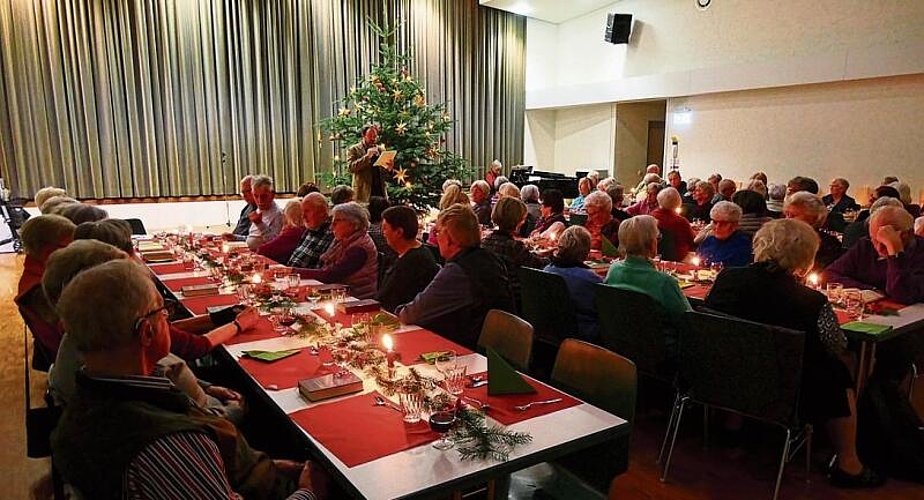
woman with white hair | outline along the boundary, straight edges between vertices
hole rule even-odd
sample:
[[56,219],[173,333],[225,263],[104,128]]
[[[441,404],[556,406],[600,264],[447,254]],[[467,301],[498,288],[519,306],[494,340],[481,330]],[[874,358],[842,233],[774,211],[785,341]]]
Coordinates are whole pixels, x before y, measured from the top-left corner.
[[835,237],[827,232],[823,228],[829,212],[824,203],[816,196],[808,192],[802,191],[793,194],[785,201],[783,212],[785,217],[800,220],[810,225],[818,234],[820,241],[820,245],[816,255],[813,270],[820,271],[839,258],[844,252],[841,242]]
[[491,187],[485,180],[478,180],[472,183],[470,190],[470,196],[473,209],[480,225],[491,225],[491,213],[492,209],[491,196]]
[[697,252],[702,259],[704,263],[714,264],[718,263],[725,267],[739,267],[749,265],[752,260],[751,237],[737,229],[743,212],[739,206],[729,201],[720,201],[714,205],[710,213],[712,229],[712,234],[704,239]]
[[856,407],[853,381],[849,369],[843,362],[847,342],[829,302],[824,295],[803,285],[802,278],[812,267],[819,242],[815,230],[804,222],[792,218],[768,222],[754,236],[755,263],[747,267],[724,270],[718,277],[705,302],[706,307],[751,321],[784,327],[805,333],[805,357],[801,384],[800,417],[825,429],[837,453],[837,464],[830,476],[834,485],[846,487],[868,487],[882,485],[883,479],[861,463],[856,450]]
[[599,191],[595,191],[585,198],[585,208],[587,215],[587,219],[585,225],[591,235],[592,240],[591,245],[591,250],[601,250],[603,246],[603,238],[607,239],[613,246],[618,246],[618,229],[620,224],[619,220],[614,218],[612,214],[612,201],[607,193]]
[[489,185],[494,186],[497,178],[502,175],[502,164],[497,158],[491,162],[485,174],[485,180]]
[[591,245],[591,235],[586,229],[580,226],[571,226],[562,232],[558,241],[558,247],[551,263],[545,267],[544,271],[561,276],[567,285],[575,311],[578,324],[578,334],[582,340],[593,342],[599,340],[599,329],[595,302],[596,292],[594,288],[596,284],[602,283],[603,279],[584,264],[588,257]]
[[641,215],[648,215],[655,211],[659,206],[658,199],[658,194],[661,189],[661,184],[657,182],[650,182],[645,188],[645,195],[643,198],[639,196],[637,201],[626,209],[627,213],[632,216]]
[[542,211],[540,203],[540,193],[538,187],[532,184],[526,184],[520,190],[520,197],[527,208],[527,218],[520,230],[517,236],[524,237],[528,237],[536,227],[537,222],[542,216]]
[[674,278],[658,271],[651,260],[657,255],[659,231],[656,218],[648,215],[640,215],[621,222],[619,230],[620,252],[626,256],[625,260],[613,263],[608,272],[605,283],[615,287],[649,295],[664,308],[673,321],[678,321],[684,313],[691,310],[690,304],[681,291],[677,282]]
[[579,211],[584,209],[584,201],[586,197],[593,189],[593,182],[587,177],[579,179],[578,188],[579,195],[575,198],[573,200],[570,206],[570,210],[575,211]]
[[669,234],[671,245],[669,249],[662,248],[662,257],[668,260],[675,260],[680,261],[684,260],[688,253],[693,250],[695,233],[687,219],[680,215],[677,210],[681,208],[682,199],[678,191],[671,186],[660,191],[657,196],[658,208],[651,215],[657,220],[659,228],[662,234]]
[[257,248],[256,253],[267,257],[283,265],[287,263],[292,254],[299,244],[306,231],[300,198],[293,198],[287,202],[283,210],[283,225],[279,235],[270,241],[264,243]]
[[334,241],[331,246],[321,257],[322,265],[321,269],[296,269],[303,278],[318,280],[327,283],[343,283],[350,286],[350,294],[359,299],[374,298],[377,290],[378,266],[377,252],[374,243],[368,233],[369,217],[367,210],[355,202],[350,202],[335,206],[332,210],[331,231],[334,237]]

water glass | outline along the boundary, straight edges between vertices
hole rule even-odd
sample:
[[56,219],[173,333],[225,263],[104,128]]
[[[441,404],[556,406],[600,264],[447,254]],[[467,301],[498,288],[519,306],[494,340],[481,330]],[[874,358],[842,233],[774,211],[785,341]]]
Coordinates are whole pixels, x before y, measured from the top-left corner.
[[287,275],[286,279],[290,288],[296,288],[300,286],[301,278],[297,273],[293,273]]
[[246,283],[242,283],[237,286],[236,291],[236,295],[238,300],[243,304],[247,305],[251,305],[251,299],[250,295],[251,291],[251,285]]
[[404,411],[404,422],[411,424],[417,423],[421,420],[421,416],[424,404],[423,396],[420,392],[414,391],[415,392],[399,393],[399,398],[402,410]]
[[467,372],[467,364],[457,362],[456,364],[446,369],[443,373],[445,377],[445,387],[448,392],[453,395],[459,395],[463,393],[464,386]]
[[860,291],[852,291],[850,292],[844,293],[843,299],[846,311],[850,317],[857,321],[863,321],[864,317],[865,307],[866,304]]
[[830,282],[826,284],[826,294],[830,303],[837,305],[842,304],[842,298],[844,286],[840,283]]
[[345,375],[347,372],[346,368],[352,358],[352,351],[347,347],[331,347],[331,357],[333,361],[340,369],[336,375],[339,376]]

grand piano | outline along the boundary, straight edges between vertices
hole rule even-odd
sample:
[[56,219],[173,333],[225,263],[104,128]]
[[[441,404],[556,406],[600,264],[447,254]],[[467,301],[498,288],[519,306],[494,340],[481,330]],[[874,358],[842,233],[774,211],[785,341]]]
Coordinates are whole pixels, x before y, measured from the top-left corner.
[[521,188],[527,184],[534,184],[539,188],[540,192],[546,189],[559,189],[565,198],[573,198],[578,196],[578,177],[569,177],[562,173],[548,172],[533,170],[533,166],[517,166],[512,169],[509,176],[510,181]]

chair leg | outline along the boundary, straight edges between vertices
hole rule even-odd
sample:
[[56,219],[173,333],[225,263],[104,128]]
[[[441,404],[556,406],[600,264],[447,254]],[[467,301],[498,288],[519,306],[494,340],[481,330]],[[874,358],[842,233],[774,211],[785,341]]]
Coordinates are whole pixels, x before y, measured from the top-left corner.
[[709,444],[709,437],[710,417],[710,407],[704,403],[703,408],[703,448],[708,450]]
[[912,363],[911,366],[912,374],[911,372],[911,377],[909,385],[908,397],[909,401],[913,402],[913,396],[915,385],[916,380],[918,376],[918,368],[916,363]]
[[810,425],[805,428],[806,436],[806,477],[807,481],[810,478],[811,474],[812,443],[813,435],[813,427]]
[[674,404],[673,404],[667,427],[658,458],[656,463],[661,464],[663,456],[667,446],[671,433],[677,409],[680,403],[681,396],[679,392],[675,396]]
[[791,443],[791,431],[787,428],[785,431],[786,433],[783,451],[778,472],[773,496],[773,500],[777,500],[782,478],[783,472],[789,456],[789,451]]
[[688,399],[686,398],[682,398],[679,405],[676,409],[677,413],[676,419],[673,430],[671,433],[671,442],[660,480],[665,483],[669,468],[672,456],[684,409]]

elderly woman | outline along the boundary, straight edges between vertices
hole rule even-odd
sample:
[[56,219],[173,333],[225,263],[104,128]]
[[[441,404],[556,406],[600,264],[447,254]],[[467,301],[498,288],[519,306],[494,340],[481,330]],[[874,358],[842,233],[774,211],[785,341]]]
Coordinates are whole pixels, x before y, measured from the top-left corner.
[[710,222],[710,215],[713,205],[712,200],[715,193],[715,187],[710,182],[704,181],[699,181],[694,185],[692,197],[693,202],[686,207],[684,211],[688,220],[693,221],[699,220],[706,222]]
[[658,194],[661,189],[661,184],[657,182],[651,182],[645,187],[646,196],[627,208],[626,211],[630,216],[643,215],[649,215],[659,207],[658,198]]
[[502,175],[502,164],[497,158],[491,162],[485,174],[485,180],[489,185],[494,186],[496,179]]
[[596,191],[588,195],[585,201],[585,208],[587,215],[587,219],[585,226],[592,236],[591,245],[591,250],[601,250],[603,247],[603,238],[607,239],[613,246],[618,246],[618,229],[621,222],[614,218],[612,214],[613,205],[610,196],[604,192]]
[[517,198],[504,196],[500,199],[494,208],[492,219],[496,225],[494,231],[482,240],[481,246],[501,259],[506,265],[512,292],[518,305],[520,300],[520,287],[517,276],[517,268],[522,267],[542,268],[548,264],[548,259],[540,257],[530,252],[523,242],[515,238],[520,226],[525,222],[527,213],[525,204]]
[[104,219],[99,221],[85,222],[78,225],[74,232],[74,240],[82,240],[91,239],[107,243],[130,255],[134,254],[134,243],[132,239],[132,229],[128,222],[120,219]]
[[[460,185],[451,184],[445,188],[438,205],[440,211],[444,210],[449,207],[458,203],[468,205],[470,204],[469,198],[465,193]],[[434,246],[438,246],[438,226],[433,225],[429,233],[427,240],[427,244]]]
[[41,215],[29,219],[22,226],[20,234],[26,256],[23,265],[23,273],[19,281],[17,294],[14,300],[23,319],[34,337],[36,349],[40,349],[41,354],[46,357],[39,365],[52,363],[63,334],[59,325],[57,314],[49,303],[41,287],[41,282],[47,261],[53,252],[70,244],[73,239],[75,226],[70,220],[58,215]]
[[756,233],[754,239],[755,263],[747,267],[724,270],[718,277],[705,303],[708,308],[749,320],[798,330],[806,333],[805,356],[802,378],[801,417],[825,427],[837,451],[838,463],[831,477],[834,484],[842,486],[877,486],[883,480],[860,462],[855,448],[856,410],[851,374],[843,360],[847,342],[830,305],[824,295],[803,285],[800,278],[812,268],[819,243],[816,230],[800,220],[783,219],[769,222]]
[[783,206],[786,193],[786,186],[782,184],[771,184],[768,186],[767,201],[767,215],[773,219],[782,218],[783,216]]
[[487,182],[482,180],[478,180],[472,183],[470,190],[470,194],[472,206],[480,225],[491,225],[491,212],[492,208],[491,201],[491,188]]
[[389,208],[382,213],[382,233],[388,244],[396,256],[395,263],[385,271],[376,298],[386,310],[393,312],[401,305],[411,302],[417,294],[424,290],[437,273],[439,269],[432,252],[422,246],[417,237],[419,226],[416,212],[409,207],[401,205]]
[[283,210],[283,225],[279,235],[270,241],[264,243],[257,248],[256,253],[267,257],[281,264],[286,264],[299,244],[306,231],[300,198],[292,198],[285,206]]
[[712,208],[710,215],[712,222],[712,234],[704,239],[697,252],[704,262],[712,264],[719,263],[725,267],[737,267],[749,265],[752,260],[752,252],[751,237],[738,229],[742,211],[739,206],[729,201],[720,201]]
[[624,221],[619,228],[620,251],[627,257],[624,261],[615,262],[608,271],[605,283],[615,287],[649,295],[666,310],[672,321],[678,322],[683,314],[691,309],[689,302],[682,293],[676,280],[672,277],[658,271],[652,261],[657,253],[659,231],[657,221],[654,217],[647,215],[640,215]]
[[55,213],[67,218],[77,225],[86,222],[96,221],[104,219],[108,217],[108,212],[95,206],[77,202],[79,203],[71,203],[59,206]]
[[544,268],[544,271],[561,276],[567,285],[578,320],[578,333],[583,340],[594,342],[599,339],[599,330],[595,302],[596,291],[593,286],[602,282],[602,278],[584,264],[588,257],[591,241],[590,233],[584,228],[580,226],[571,226],[564,231],[559,238],[557,251],[550,264]]
[[538,187],[533,184],[526,184],[520,191],[520,195],[521,199],[527,207],[527,212],[537,220],[541,217],[540,200],[540,192]]
[[49,186],[39,189],[34,196],[34,202],[36,207],[39,208],[40,212],[45,213],[43,210],[43,206],[46,201],[54,197],[63,197],[67,194],[64,189],[56,187]]
[[840,240],[823,230],[824,224],[828,214],[828,210],[824,203],[814,195],[804,191],[793,193],[786,201],[783,212],[786,218],[799,220],[808,224],[816,231],[820,240],[820,245],[814,260],[813,270],[820,271],[839,258],[844,252]]
[[564,199],[561,191],[554,189],[546,189],[542,194],[540,213],[540,217],[537,222],[532,235],[537,236],[546,235],[551,232],[559,233],[568,224],[563,214],[564,208]]
[[580,211],[584,209],[584,202],[586,197],[593,189],[592,181],[587,177],[579,179],[578,186],[579,195],[573,199],[569,209],[575,211]]
[[748,189],[735,192],[731,201],[742,208],[742,216],[739,222],[739,229],[745,233],[752,237],[763,225],[771,220],[767,215],[766,202],[764,197],[760,192]]
[[672,247],[668,249],[662,248],[662,257],[668,260],[682,261],[694,247],[694,240],[695,234],[688,220],[678,214],[682,201],[681,195],[675,188],[669,187],[660,191],[657,196],[658,208],[651,215],[657,220],[659,228],[662,234],[670,234],[670,239],[672,243]]
[[849,182],[843,178],[834,178],[829,185],[829,193],[822,198],[822,201],[829,211],[841,213],[858,210],[860,209],[860,205],[856,203],[855,199],[846,194],[849,187]]
[[305,278],[319,280],[326,283],[343,283],[349,285],[351,295],[359,299],[374,298],[377,290],[378,264],[377,253],[374,243],[368,233],[369,219],[367,210],[355,202],[350,202],[333,206],[331,226],[334,241],[330,248],[321,256],[322,265],[321,269],[298,269],[299,274]]

